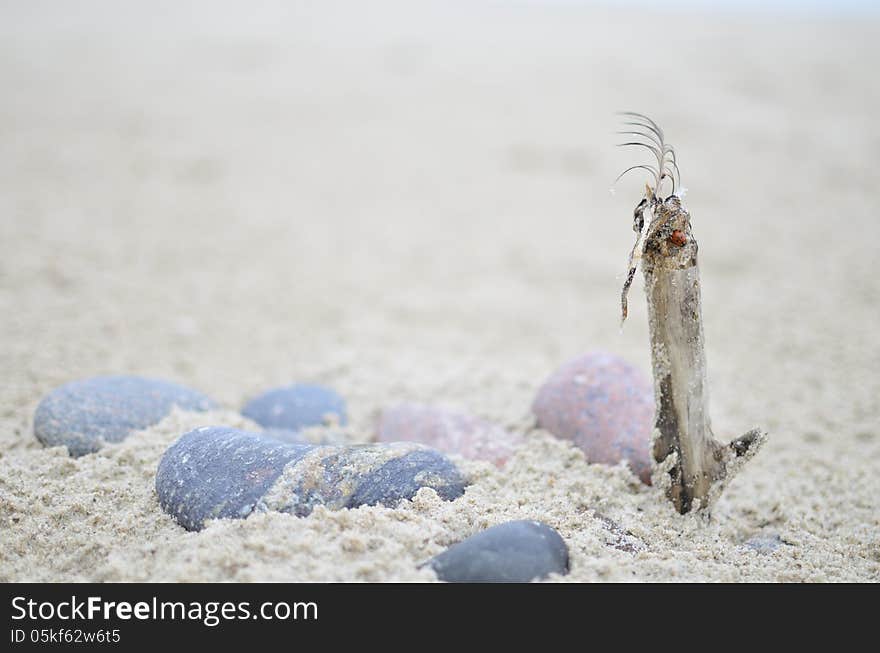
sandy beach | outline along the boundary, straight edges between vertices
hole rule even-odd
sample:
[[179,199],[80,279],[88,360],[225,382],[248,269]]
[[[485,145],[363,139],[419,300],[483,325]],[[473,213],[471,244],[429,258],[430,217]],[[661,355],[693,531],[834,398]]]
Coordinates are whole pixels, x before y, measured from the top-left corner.
[[[78,3],[78,8],[22,0],[0,7],[0,445],[0,581],[433,581],[437,577],[420,563],[473,533],[511,519],[539,519],[558,530],[570,549],[571,573],[551,581],[877,581],[880,577],[880,277],[874,269],[880,230],[876,206],[880,166],[880,19],[591,7],[568,3],[265,3],[258,8],[212,3]],[[637,156],[614,146],[619,108],[654,116],[675,146],[700,253],[712,420],[724,442],[757,425],[769,432],[769,442],[728,487],[708,519],[678,515],[659,490],[641,484],[627,468],[589,464],[579,450],[537,428],[529,407],[541,383],[564,361],[587,351],[611,351],[651,374],[645,299],[640,279],[630,294],[630,316],[621,330],[619,299],[632,239],[632,212],[646,179],[634,174],[609,192],[612,179]],[[463,497],[448,503],[426,488],[403,505],[214,521],[198,534],[185,531],[158,505],[153,479],[162,454],[182,433],[206,424],[252,427],[238,412],[246,400],[271,386],[309,380],[332,386],[347,399],[352,443],[371,440],[377,411],[400,400],[450,404],[527,435],[505,468],[456,458],[471,483]],[[201,390],[224,407],[207,415],[177,411],[154,427],[78,459],[33,437],[34,408],[45,394],[66,381],[104,374],[134,374],[166,378]],[[744,545],[752,538],[778,538],[779,547],[765,553]]]

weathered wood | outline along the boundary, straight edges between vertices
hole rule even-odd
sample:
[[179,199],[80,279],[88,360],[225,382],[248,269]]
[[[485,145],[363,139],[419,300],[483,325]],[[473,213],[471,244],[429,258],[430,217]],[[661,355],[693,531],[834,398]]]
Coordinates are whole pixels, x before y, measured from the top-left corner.
[[651,202],[652,216],[644,234],[641,256],[647,296],[655,396],[655,420],[653,454],[657,465],[655,483],[667,487],[667,494],[680,513],[707,508],[744,461],[753,456],[766,437],[756,428],[726,446],[714,439],[708,409],[708,394],[698,261],[698,245],[692,233],[690,215],[675,195]]
[[[645,195],[634,210],[633,227],[638,236],[629,258],[628,271],[621,296],[622,320],[627,317],[627,295],[639,264],[643,266],[648,307],[655,397],[655,420],[653,436],[654,485],[663,487],[679,512],[683,514],[695,509],[706,509],[745,461],[753,456],[767,437],[756,428],[725,446],[713,438],[708,410],[708,396],[698,260],[698,247],[691,228],[690,215],[681,203],[682,188],[675,149],[666,142],[663,130],[646,115],[623,111],[625,125],[638,127],[618,133],[638,136],[645,140],[619,144],[644,148],[656,157],[657,166],[636,165],[625,170],[618,178],[636,169],[649,170],[655,185],[646,185]],[[661,187],[668,182],[672,186],[670,195],[662,200]]]

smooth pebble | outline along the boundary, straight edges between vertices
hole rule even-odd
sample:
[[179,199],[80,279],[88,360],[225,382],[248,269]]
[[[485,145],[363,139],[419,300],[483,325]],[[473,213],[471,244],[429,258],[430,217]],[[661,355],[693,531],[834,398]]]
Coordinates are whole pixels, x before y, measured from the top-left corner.
[[207,519],[224,518],[244,519],[254,512],[277,511],[306,517],[318,505],[338,509],[380,504],[393,507],[402,499],[411,499],[421,487],[432,487],[443,500],[452,500],[462,495],[466,484],[458,469],[439,452],[411,443],[334,446],[283,443],[260,434],[219,426],[199,428],[184,435],[167,450],[160,462],[156,478],[156,487],[161,507],[188,530],[200,530]]
[[521,434],[508,431],[486,420],[441,406],[413,403],[404,403],[385,408],[379,415],[376,437],[379,442],[413,441],[419,442],[448,454],[457,454],[468,459],[489,461],[499,467],[503,466],[523,439]]
[[760,534],[750,538],[744,542],[744,546],[755,551],[760,554],[768,554],[773,552],[779,548],[784,543],[781,537],[777,534]]
[[295,384],[287,386],[271,389],[251,399],[242,410],[242,414],[267,429],[278,429],[297,431],[307,427],[321,425],[333,420],[340,425],[345,425],[347,421],[345,401],[337,392],[324,386],[309,384]]
[[348,435],[343,429],[311,428],[298,430],[280,429],[271,428],[263,430],[260,434],[266,437],[286,443],[300,444],[340,445],[349,443]]
[[103,376],[70,382],[57,388],[44,397],[36,408],[34,419],[34,435],[46,446],[67,446],[71,456],[80,456],[97,451],[107,442],[120,442],[133,432],[156,424],[169,414],[174,406],[190,411],[204,411],[217,408],[217,404],[200,392],[169,381],[135,376]]
[[651,437],[653,426],[654,402],[652,386],[642,373],[620,357],[602,352],[593,352],[567,362],[551,375],[538,391],[532,407],[540,427],[561,438],[570,440],[583,451],[589,462],[614,465],[626,460],[635,475],[647,484],[651,484]]
[[517,582],[522,583],[545,578],[551,574],[565,575],[569,569],[569,553],[565,542],[556,530],[540,522],[528,520],[518,520],[497,525],[474,535],[450,547],[433,558],[428,563],[440,580],[451,582]]

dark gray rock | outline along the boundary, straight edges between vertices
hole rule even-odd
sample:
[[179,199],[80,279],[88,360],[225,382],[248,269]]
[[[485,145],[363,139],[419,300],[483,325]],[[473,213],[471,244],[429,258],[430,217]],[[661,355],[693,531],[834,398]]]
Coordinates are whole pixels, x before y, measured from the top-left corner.
[[416,443],[392,443],[339,446],[316,446],[308,456],[286,467],[284,473],[269,492],[265,495],[261,504],[264,509],[290,513],[306,517],[318,504],[331,509],[355,508],[362,505],[382,505],[393,507],[402,499],[411,499],[421,487],[431,487],[443,500],[452,500],[463,494],[466,482],[454,465],[440,453]]
[[508,522],[485,530],[454,545],[435,557],[428,563],[441,580],[449,582],[525,582],[546,578],[550,573],[567,574],[569,567],[569,558],[567,546],[560,535],[551,527],[536,521],[522,520]]
[[317,444],[307,440],[301,432],[285,429],[270,428],[264,430],[260,433],[263,437],[270,438],[277,441],[290,444]]
[[327,417],[334,417],[341,426],[347,423],[345,400],[333,390],[319,385],[295,384],[289,386],[272,389],[261,394],[249,401],[242,410],[242,414],[267,429],[278,429],[296,431],[311,426],[324,424]]
[[402,498],[412,498],[420,488],[428,482],[443,500],[452,501],[464,492],[464,484],[456,467],[442,454],[434,450],[425,448],[416,448],[392,458],[380,466],[364,474],[351,496],[348,507],[360,505],[390,505]]
[[156,478],[156,487],[161,507],[188,530],[201,530],[206,520],[214,518],[245,518],[254,512],[277,511],[306,517],[318,505],[338,509],[380,504],[392,507],[404,499],[411,499],[421,487],[432,487],[444,500],[452,500],[463,494],[466,483],[457,468],[440,453],[412,443],[337,446],[287,443],[272,439],[263,434],[216,426],[199,428],[186,434],[167,450],[160,463]]
[[339,445],[348,443],[348,437],[343,429],[329,428],[320,428],[311,430],[303,429],[296,431],[285,429],[268,428],[260,433],[265,437],[287,443],[296,444],[329,445]]
[[217,408],[217,404],[202,393],[178,384],[162,380],[132,376],[104,376],[70,382],[57,388],[44,397],[37,407],[34,418],[34,434],[46,446],[67,446],[71,456],[79,456],[97,451],[106,442],[119,442],[126,438],[130,433],[156,424],[169,414],[175,405],[185,410],[202,411]]
[[165,453],[159,464],[155,483],[161,507],[188,530],[200,530],[207,519],[222,518],[244,519],[252,513],[257,503],[281,475],[285,465],[306,455],[313,447],[309,445],[285,444],[262,437],[257,434],[219,426],[209,426],[190,431],[177,440]]

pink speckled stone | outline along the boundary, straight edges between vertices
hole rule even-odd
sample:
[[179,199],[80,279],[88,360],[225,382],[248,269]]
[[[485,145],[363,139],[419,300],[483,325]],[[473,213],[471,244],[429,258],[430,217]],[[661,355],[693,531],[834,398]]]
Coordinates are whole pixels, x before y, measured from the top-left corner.
[[489,461],[500,467],[504,465],[514,449],[524,439],[521,434],[510,432],[492,423],[477,417],[440,406],[412,403],[402,403],[385,409],[380,414],[377,429],[377,440],[381,442],[412,441],[421,443],[445,453],[458,454],[468,459]]
[[624,460],[628,461],[630,468],[646,484],[651,484],[651,438],[654,408],[653,389],[647,378],[634,367],[618,356],[602,352],[591,352],[567,362],[554,372],[539,390],[532,407],[540,427],[561,438],[570,440],[584,452],[589,462],[615,465]]

